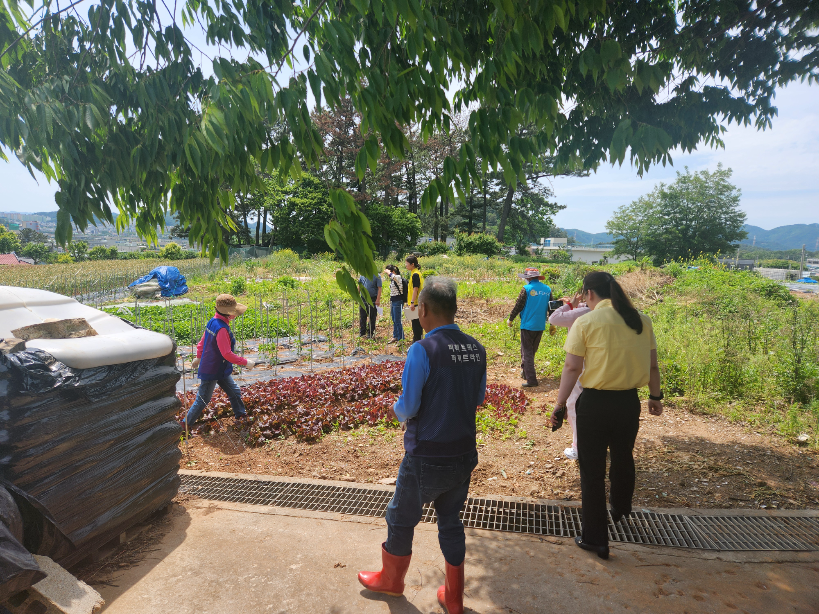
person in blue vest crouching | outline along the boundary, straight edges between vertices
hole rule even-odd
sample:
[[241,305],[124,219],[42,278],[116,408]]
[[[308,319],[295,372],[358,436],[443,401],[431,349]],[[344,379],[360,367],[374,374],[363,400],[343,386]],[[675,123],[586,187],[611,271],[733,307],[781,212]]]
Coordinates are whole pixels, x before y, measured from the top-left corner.
[[472,473],[478,462],[476,443],[476,410],[484,401],[486,386],[486,352],[478,341],[462,332],[454,322],[457,309],[456,284],[451,278],[429,277],[419,295],[419,320],[427,336],[410,347],[402,376],[403,392],[393,407],[394,415],[405,425],[404,445],[405,455],[399,469],[395,493],[387,509],[387,541],[382,544],[382,570],[378,572],[359,572],[359,582],[369,590],[395,596],[403,594],[404,581],[411,559],[414,528],[421,521],[423,504],[434,501],[438,525],[439,543],[446,562],[445,584],[438,589],[438,600],[449,614],[463,613],[465,533],[459,514],[467,498]]
[[[249,369],[255,366],[254,361],[235,354],[236,339],[230,328],[230,322],[246,311],[247,307],[237,302],[233,295],[221,294],[216,298],[216,314],[208,322],[202,337],[197,346],[197,357],[191,366],[196,369],[200,384],[197,395],[186,416],[185,421],[189,430],[200,417],[211,399],[217,384],[224,390],[230,402],[236,419],[242,421],[247,419],[246,409],[241,397],[241,390],[231,377],[234,365],[239,365]],[[181,426],[185,428],[184,422]]]
[[538,383],[534,359],[544,332],[546,325],[549,303],[551,299],[551,287],[540,282],[545,278],[534,268],[526,268],[524,273],[517,275],[527,282],[521,290],[506,324],[511,328],[517,315],[521,315],[520,331],[521,341],[521,377],[526,380],[521,387],[537,387]]

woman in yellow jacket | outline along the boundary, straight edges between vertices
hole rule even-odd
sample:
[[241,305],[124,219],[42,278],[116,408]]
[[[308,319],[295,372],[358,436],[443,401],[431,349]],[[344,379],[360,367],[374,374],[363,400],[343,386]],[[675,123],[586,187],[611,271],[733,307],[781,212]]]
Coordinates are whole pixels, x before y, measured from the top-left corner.
[[[424,285],[424,279],[419,269],[419,264],[416,256],[410,254],[405,261],[405,265],[409,273],[409,286],[408,291],[409,307],[411,311],[417,313],[418,301],[418,297]],[[423,338],[424,332],[417,315],[410,319],[413,333],[413,342],[419,341]]]
[[576,404],[578,451],[582,498],[582,535],[575,539],[577,546],[597,553],[600,558],[607,559],[609,555],[605,493],[606,452],[610,450],[610,499],[612,520],[616,523],[630,514],[635,483],[635,469],[633,449],[638,431],[641,405],[636,389],[648,385],[650,393],[648,407],[650,414],[660,416],[663,410],[656,345],[651,319],[636,309],[612,275],[604,272],[593,272],[584,277],[583,297],[591,312],[577,319],[569,332],[564,348],[567,354],[552,422],[552,426],[558,426],[567,401],[579,377],[583,390]]

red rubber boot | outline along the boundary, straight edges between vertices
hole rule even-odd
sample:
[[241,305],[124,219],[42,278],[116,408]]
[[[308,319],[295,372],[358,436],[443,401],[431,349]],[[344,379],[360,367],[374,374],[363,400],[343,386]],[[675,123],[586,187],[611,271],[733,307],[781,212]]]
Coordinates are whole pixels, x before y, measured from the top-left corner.
[[464,610],[463,602],[464,586],[464,563],[456,567],[445,562],[446,576],[445,585],[439,587],[437,594],[439,603],[445,610],[449,614],[463,614]]
[[411,555],[403,556],[394,556],[387,552],[382,543],[382,570],[378,572],[371,572],[365,571],[359,572],[358,577],[360,583],[369,590],[394,596],[402,596],[404,589],[404,581],[411,559]]

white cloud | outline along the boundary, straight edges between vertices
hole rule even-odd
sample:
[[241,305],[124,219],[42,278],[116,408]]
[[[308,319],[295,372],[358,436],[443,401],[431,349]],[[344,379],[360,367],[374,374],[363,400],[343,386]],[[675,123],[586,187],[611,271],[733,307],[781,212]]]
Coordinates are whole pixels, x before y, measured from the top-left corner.
[[588,178],[560,178],[553,181],[557,200],[568,207],[556,216],[557,225],[568,228],[578,228],[591,232],[603,232],[606,220],[615,209],[651,191],[658,182],[671,182],[686,165],[693,171],[715,168],[719,162],[733,170],[732,182],[742,190],[741,208],[748,214],[748,223],[769,229],[788,224],[819,222],[819,88],[801,84],[794,84],[780,91],[776,100],[779,114],[773,121],[773,128],[760,133],[753,127],[730,125],[724,137],[725,149],[702,149],[689,154],[675,153],[673,167],[652,167],[641,179],[631,166],[616,167],[604,166]]

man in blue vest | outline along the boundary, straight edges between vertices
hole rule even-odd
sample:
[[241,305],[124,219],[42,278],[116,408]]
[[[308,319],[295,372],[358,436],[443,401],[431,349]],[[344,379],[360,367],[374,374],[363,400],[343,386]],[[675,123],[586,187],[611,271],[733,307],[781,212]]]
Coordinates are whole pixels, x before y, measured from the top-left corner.
[[438,591],[438,600],[449,614],[462,614],[463,608],[465,533],[459,514],[467,498],[472,472],[478,461],[475,418],[477,407],[484,402],[486,383],[486,352],[481,344],[461,331],[454,322],[457,306],[455,281],[447,278],[429,277],[419,296],[419,320],[427,336],[410,347],[402,377],[403,393],[393,407],[395,416],[405,424],[405,455],[398,472],[395,493],[387,509],[388,538],[382,545],[382,570],[378,572],[359,572],[359,580],[367,589],[395,596],[403,594],[405,576],[411,560],[414,527],[421,521],[423,504],[434,501],[439,531],[439,543],[446,562],[446,582]]
[[[197,345],[197,357],[191,366],[196,369],[200,384],[197,395],[186,416],[185,420],[188,431],[199,418],[210,401],[217,384],[224,390],[231,404],[236,419],[241,422],[247,419],[246,409],[241,398],[240,388],[231,377],[234,364],[250,369],[256,365],[254,361],[235,354],[236,339],[230,328],[230,322],[246,311],[246,306],[237,302],[233,295],[221,294],[216,298],[216,314],[207,324],[201,340]],[[181,426],[185,428],[184,422]]]
[[536,268],[526,268],[524,273],[517,276],[527,281],[520,293],[507,322],[508,326],[512,328],[514,319],[520,314],[521,318],[520,328],[521,344],[521,377],[526,380],[522,387],[537,387],[538,383],[534,361],[546,324],[548,308],[551,297],[551,288],[541,282],[544,278]]

